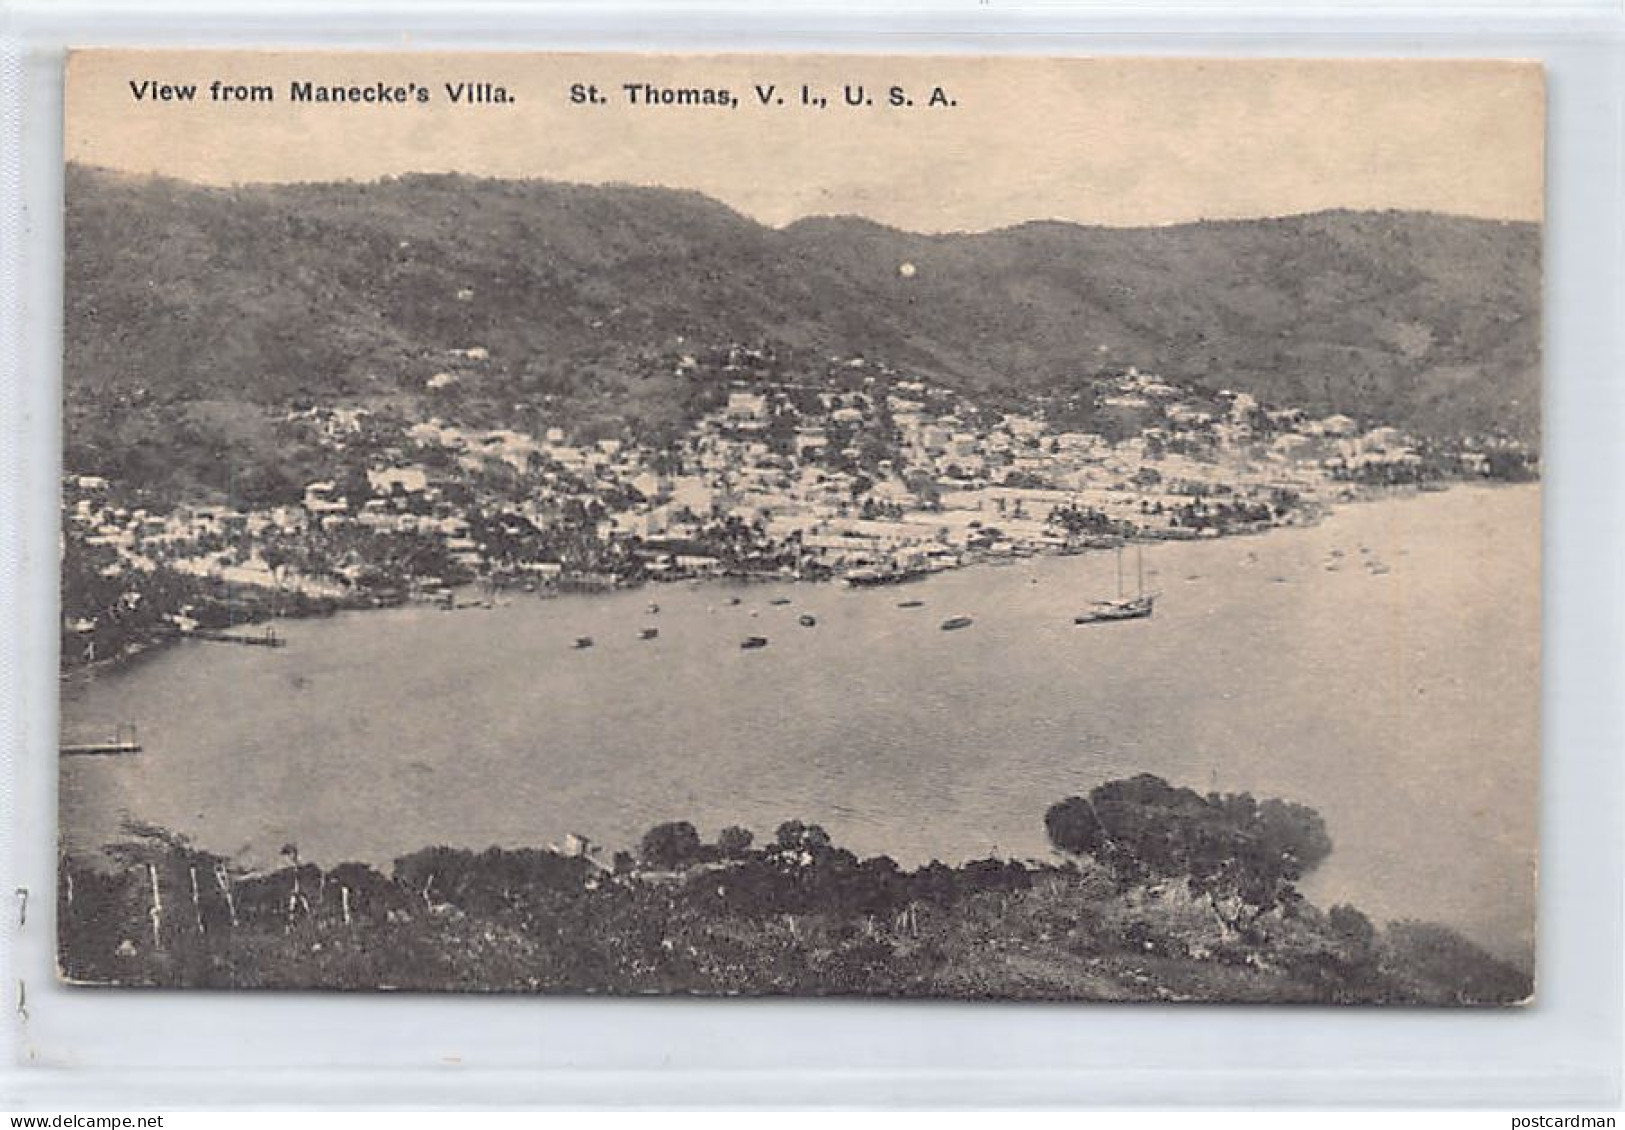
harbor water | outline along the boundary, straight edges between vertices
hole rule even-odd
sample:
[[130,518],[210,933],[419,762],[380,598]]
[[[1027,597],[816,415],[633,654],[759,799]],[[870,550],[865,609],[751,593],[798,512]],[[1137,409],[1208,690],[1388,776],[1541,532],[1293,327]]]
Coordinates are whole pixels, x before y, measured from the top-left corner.
[[[488,609],[409,607],[279,624],[288,646],[274,649],[187,642],[63,684],[62,740],[92,740],[133,722],[144,750],[135,756],[62,759],[61,830],[67,848],[88,852],[128,836],[131,821],[159,826],[250,866],[270,866],[289,842],[309,861],[381,863],[425,846],[542,846],[572,831],[621,849],[658,821],[691,819],[706,837],[737,823],[765,838],[786,818],[821,822],[844,847],[912,864],[987,856],[1047,857],[1042,817],[1049,804],[1114,778],[1147,771],[1201,790],[1245,791],[1308,803],[1323,814],[1336,848],[1306,888],[1317,903],[1353,902],[1375,918],[1443,921],[1505,956],[1527,961],[1532,948],[1539,732],[1539,488],[1466,487],[1345,506],[1319,525],[1231,539],[1157,545],[1146,550],[1147,587],[1161,590],[1153,619],[1075,626],[1073,615],[1117,587],[1112,553],[1032,558],[957,570],[905,585],[852,589],[832,584],[677,584],[546,600],[513,592]],[[958,632],[940,626],[956,615],[973,622]]]

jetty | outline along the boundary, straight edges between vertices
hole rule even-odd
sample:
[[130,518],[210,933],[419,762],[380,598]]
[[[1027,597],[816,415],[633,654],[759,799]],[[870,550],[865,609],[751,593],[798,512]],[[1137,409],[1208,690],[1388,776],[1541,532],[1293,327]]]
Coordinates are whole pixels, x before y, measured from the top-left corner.
[[192,639],[252,646],[279,648],[286,646],[287,641],[276,633],[272,627],[268,626],[258,635],[235,634],[224,631],[208,629],[195,629],[175,633],[179,638]]
[[59,756],[98,756],[132,754],[141,752],[142,746],[137,738],[135,725],[120,725],[113,737],[107,740],[78,743],[60,743],[59,748]]

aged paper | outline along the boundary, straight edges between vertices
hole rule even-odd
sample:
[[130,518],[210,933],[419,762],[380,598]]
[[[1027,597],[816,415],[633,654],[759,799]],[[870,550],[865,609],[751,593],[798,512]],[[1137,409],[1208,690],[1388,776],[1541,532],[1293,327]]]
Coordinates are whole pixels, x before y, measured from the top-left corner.
[[78,51],[67,64],[60,953],[63,977],[95,985],[1441,1004],[1518,1004],[1533,995],[1539,734],[1542,71],[1520,62]]

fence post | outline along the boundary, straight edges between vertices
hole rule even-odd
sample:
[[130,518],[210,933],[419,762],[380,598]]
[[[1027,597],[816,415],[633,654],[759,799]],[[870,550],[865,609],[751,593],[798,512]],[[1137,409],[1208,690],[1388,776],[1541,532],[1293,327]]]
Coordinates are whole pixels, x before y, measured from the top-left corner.
[[149,914],[151,921],[155,949],[163,949],[161,935],[163,908],[160,888],[157,871],[155,864],[149,862],[147,866],[149,875],[152,902]]

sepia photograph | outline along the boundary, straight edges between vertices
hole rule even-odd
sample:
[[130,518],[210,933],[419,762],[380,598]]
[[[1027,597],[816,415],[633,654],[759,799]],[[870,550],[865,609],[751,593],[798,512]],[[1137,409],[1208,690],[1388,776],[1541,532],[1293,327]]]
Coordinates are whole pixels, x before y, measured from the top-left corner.
[[1541,675],[1541,320],[1546,100],[1540,65],[1503,60],[398,53],[85,50],[71,53],[66,73],[57,956],[62,981],[93,987],[1504,1007],[1535,999]]

